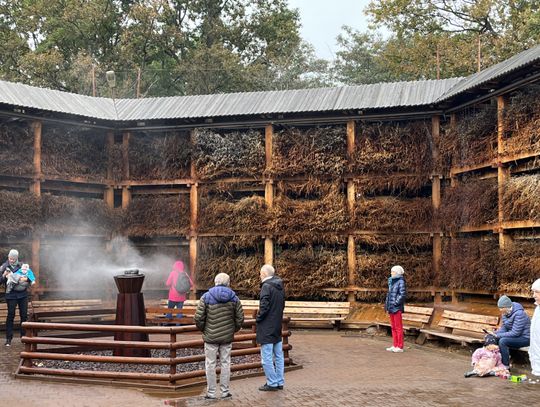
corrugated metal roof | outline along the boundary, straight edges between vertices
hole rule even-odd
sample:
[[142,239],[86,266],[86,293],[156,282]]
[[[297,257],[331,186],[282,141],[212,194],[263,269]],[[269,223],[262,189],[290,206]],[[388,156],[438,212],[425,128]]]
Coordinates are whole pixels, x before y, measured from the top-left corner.
[[313,112],[368,109],[424,105],[432,103],[438,98],[462,80],[462,78],[451,79],[388,83],[328,88],[240,93],[175,97],[119,100],[117,107],[120,120],[147,120],[185,118],[195,118],[285,113]]
[[31,86],[23,84],[0,81],[0,103],[26,108],[30,108],[94,118],[110,120],[117,120],[116,110],[112,99],[93,97]]
[[318,112],[376,109],[427,105],[441,102],[534,62],[540,60],[540,45],[466,78],[457,78],[408,82],[382,83],[366,85],[311,89],[186,96],[139,99],[117,99],[97,98],[30,86],[22,84],[0,81],[0,103],[26,108],[31,108],[98,119],[130,121],[237,116],[283,113]]
[[440,102],[451,98],[459,94],[488,82],[492,80],[497,79],[516,70],[539,60],[540,60],[540,44],[530,49],[522,52],[506,60],[467,77],[439,98],[436,102]]

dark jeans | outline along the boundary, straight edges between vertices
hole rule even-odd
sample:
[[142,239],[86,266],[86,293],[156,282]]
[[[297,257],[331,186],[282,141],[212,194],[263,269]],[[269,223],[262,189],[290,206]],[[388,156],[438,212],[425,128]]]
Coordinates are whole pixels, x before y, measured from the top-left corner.
[[498,343],[500,350],[502,362],[505,366],[509,366],[510,360],[509,348],[513,348],[517,349],[523,347],[530,346],[530,339],[526,338],[514,337],[504,337],[499,339]]
[[[171,309],[173,308],[182,309],[183,307],[184,302],[182,301],[177,302],[175,301],[168,300],[168,308]],[[184,314],[180,313],[175,316],[178,318],[182,318]],[[166,314],[167,318],[172,318],[172,314]]]
[[25,333],[22,327],[22,323],[27,320],[28,298],[26,295],[25,297],[17,299],[6,299],[8,310],[6,321],[6,340],[12,340],[13,336],[13,328],[16,308],[18,305],[21,323],[21,338]]

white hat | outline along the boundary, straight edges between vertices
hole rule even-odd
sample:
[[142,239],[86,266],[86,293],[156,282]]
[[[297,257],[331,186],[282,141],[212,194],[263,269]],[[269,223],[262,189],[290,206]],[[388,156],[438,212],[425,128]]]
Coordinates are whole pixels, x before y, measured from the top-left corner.
[[536,280],[532,285],[531,289],[534,291],[540,291],[540,278]]
[[400,265],[396,265],[391,268],[391,272],[393,272],[399,275],[403,275],[404,273],[404,269]]
[[19,255],[19,252],[15,249],[11,249],[9,252],[8,256],[9,258],[18,259]]

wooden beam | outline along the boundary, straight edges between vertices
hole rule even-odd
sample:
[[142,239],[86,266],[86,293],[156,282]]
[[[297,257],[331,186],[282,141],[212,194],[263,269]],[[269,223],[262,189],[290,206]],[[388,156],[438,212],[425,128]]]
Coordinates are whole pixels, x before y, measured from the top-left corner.
[[106,188],[103,194],[104,194],[104,200],[106,205],[110,208],[114,208],[114,188],[111,186],[110,186]]
[[190,188],[190,232],[193,234],[197,233],[198,221],[198,211],[199,207],[198,198],[198,183],[193,183]]
[[122,190],[122,209],[126,209],[129,205],[131,201],[131,192],[129,188],[127,187],[123,187]]
[[[265,127],[265,169],[268,170],[271,168],[273,160],[273,141],[274,129],[272,124],[267,124]],[[266,236],[264,244],[264,260],[265,264],[273,265],[274,253],[274,243],[271,237]],[[265,181],[265,202],[267,209],[271,209],[273,206],[274,197],[275,193],[273,180],[270,179]]]
[[193,152],[195,151],[196,141],[196,129],[192,129],[190,132],[190,142],[192,154],[191,153],[190,172],[190,177],[192,181],[196,179],[196,169]]
[[130,177],[129,158],[129,142],[131,137],[131,133],[129,132],[124,132],[122,135],[122,150],[123,172],[123,180],[128,181]]
[[511,243],[511,237],[504,233],[504,226],[503,224],[505,219],[503,202],[505,185],[510,177],[510,169],[502,164],[500,161],[500,157],[504,154],[504,139],[506,128],[505,116],[506,104],[506,96],[497,96],[497,147],[499,162],[497,168],[498,194],[498,215],[499,237],[499,247],[502,249],[507,248]]
[[347,123],[347,155],[350,161],[354,153],[355,149],[356,124],[355,120],[349,120]]
[[112,157],[111,157],[114,146],[114,134],[111,130],[106,133],[106,142],[107,164],[107,178],[108,182],[112,182],[113,178],[113,164]]
[[264,260],[265,264],[272,265],[273,265],[273,239],[269,237],[265,237],[264,248]]
[[197,236],[191,236],[189,242],[189,254],[190,264],[189,262],[190,273],[193,283],[193,289],[190,295],[190,299],[196,299],[196,294],[197,288],[196,284],[197,280],[197,250],[198,252]]
[[[356,274],[357,270],[356,269],[357,265],[356,258],[356,251],[355,240],[353,235],[349,235],[348,238],[347,253],[348,275],[348,286],[355,286],[356,282]],[[356,302],[356,297],[354,292],[347,292],[347,300],[350,302]]]
[[266,169],[268,169],[272,166],[273,152],[273,135],[274,131],[273,126],[272,124],[267,124],[265,127],[265,161]]
[[31,188],[31,192],[38,197],[41,196],[41,179],[42,175],[41,160],[42,134],[42,121],[34,121],[32,125],[34,140],[33,168],[34,175],[33,182]]
[[31,268],[34,274],[36,283],[35,282],[34,288],[38,289],[41,285],[40,278],[40,256],[41,240],[39,234],[34,234],[32,239]]
[[440,233],[434,233],[432,243],[432,250],[433,270],[433,274],[437,279],[440,275],[441,270],[442,250],[442,239]]

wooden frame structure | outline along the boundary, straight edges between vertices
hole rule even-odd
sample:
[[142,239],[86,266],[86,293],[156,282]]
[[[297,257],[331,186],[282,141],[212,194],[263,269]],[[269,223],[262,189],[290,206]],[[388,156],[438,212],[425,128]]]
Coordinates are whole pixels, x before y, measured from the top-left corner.
[[[196,165],[191,161],[189,177],[184,179],[138,180],[130,179],[129,143],[140,131],[189,130],[193,144],[193,129],[201,127],[235,129],[259,129],[264,136],[265,168],[270,168],[274,155],[274,134],[276,126],[287,125],[317,126],[322,125],[344,126],[346,135],[346,152],[349,162],[355,151],[356,140],[362,137],[363,124],[370,121],[431,120],[430,142],[432,147],[433,172],[430,177],[431,200],[434,213],[440,210],[441,202],[441,190],[455,186],[461,177],[473,174],[496,177],[498,189],[498,217],[496,225],[464,226],[459,234],[497,234],[500,250],[511,247],[513,230],[539,230],[540,223],[532,220],[510,221],[505,217],[502,203],[505,182],[521,169],[515,163],[523,164],[539,158],[540,151],[532,151],[515,155],[504,154],[505,112],[509,93],[538,80],[536,74],[527,78],[524,72],[524,78],[513,78],[490,84],[490,93],[481,87],[445,105],[428,107],[421,111],[412,107],[404,107],[387,110],[382,109],[366,112],[348,111],[337,113],[297,113],[252,117],[240,117],[193,120],[164,121],[157,123],[111,123],[105,121],[91,125],[106,136],[107,154],[121,138],[122,164],[122,180],[113,180],[111,166],[107,166],[106,181],[100,182],[82,177],[59,177],[42,174],[42,133],[49,123],[61,122],[77,126],[77,121],[59,114],[39,112],[16,113],[0,110],[0,115],[26,120],[33,136],[33,174],[17,176],[0,174],[0,188],[16,190],[28,190],[38,197],[45,191],[92,195],[100,194],[108,207],[120,206],[127,209],[134,195],[151,192],[158,194],[189,194],[190,209],[189,230],[186,236],[166,238],[165,245],[183,245],[188,247],[190,270],[193,276],[197,275],[199,244],[199,237],[224,236],[220,234],[199,232],[200,210],[200,186],[217,182],[233,184],[242,181],[256,181],[260,183],[266,206],[272,208],[279,178],[260,175],[259,179],[243,178],[226,178],[215,180],[198,179]],[[442,171],[440,154],[441,130],[443,124],[456,125],[456,112],[470,106],[476,98],[481,103],[492,101],[497,104],[497,159],[493,161],[452,168],[448,172]],[[358,270],[356,255],[358,251],[357,237],[361,234],[379,234],[389,233],[373,230],[349,230],[345,232],[347,260],[347,287],[328,287],[327,292],[345,292],[349,301],[354,301],[357,293],[369,291],[378,292],[378,288],[357,287],[356,281]],[[432,265],[434,274],[439,274],[441,266],[443,231],[437,227],[424,230],[404,231],[400,234],[416,233],[428,235],[432,238]],[[498,295],[497,291],[457,289],[432,285],[413,289],[412,292],[423,292],[434,296],[437,301],[449,294],[455,301],[460,293]],[[31,262],[38,281],[37,292],[40,292],[40,249],[46,237],[35,234],[15,240],[9,239],[3,243],[26,242],[31,245]],[[346,187],[346,206],[353,213],[358,200],[354,182],[360,175],[346,172],[340,180]],[[246,231],[246,235],[264,240],[264,261],[272,265],[275,260],[275,235],[256,234]],[[41,293],[52,288],[41,288]],[[102,236],[106,241],[110,236]],[[89,126],[88,122],[79,125]]]

